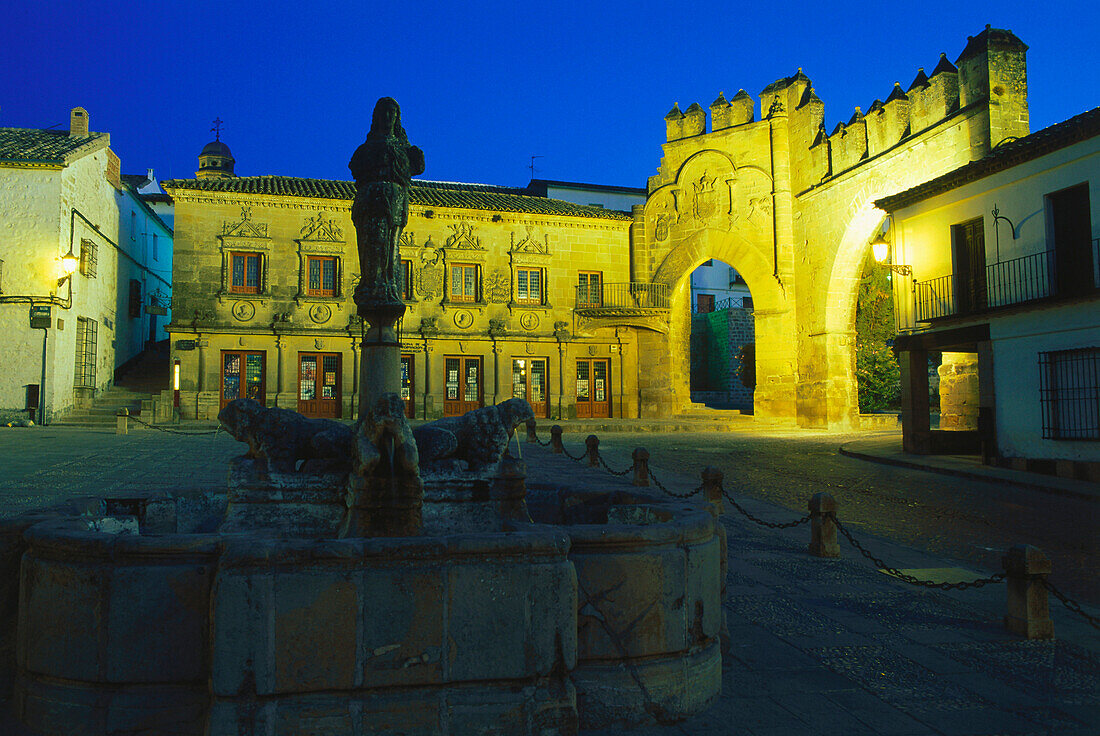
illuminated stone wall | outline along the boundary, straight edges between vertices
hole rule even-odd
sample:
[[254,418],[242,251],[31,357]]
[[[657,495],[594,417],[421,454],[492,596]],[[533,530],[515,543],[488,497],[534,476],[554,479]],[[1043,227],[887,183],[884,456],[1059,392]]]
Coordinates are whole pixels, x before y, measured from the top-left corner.
[[[413,355],[413,394],[416,418],[443,415],[445,357],[481,357],[483,403],[494,403],[513,397],[512,360],[545,359],[549,389],[545,418],[575,417],[576,363],[578,359],[608,359],[610,375],[602,389],[610,398],[612,416],[638,416],[638,330],[625,326],[606,326],[574,317],[578,271],[600,271],[606,284],[629,281],[629,215],[587,207],[585,216],[413,204],[400,255],[411,262],[412,284],[401,328],[402,352]],[[176,202],[174,260],[173,358],[181,363],[181,410],[184,416],[215,417],[221,400],[220,362],[223,350],[259,351],[266,354],[266,405],[298,409],[298,353],[340,353],[342,417],[352,418],[358,386],[359,333],[352,296],[359,269],[349,199],[200,190],[194,181],[163,182]],[[263,294],[229,294],[227,256],[232,250],[263,254]],[[311,254],[338,258],[338,290],[334,298],[305,295],[304,259]],[[480,287],[473,303],[450,301],[448,265],[470,264],[478,268]],[[540,269],[545,279],[543,304],[519,303],[516,268]],[[197,342],[193,350],[179,350],[180,340]],[[318,182],[322,185],[352,186],[344,182]],[[478,196],[476,189],[462,196]]]
[[643,405],[659,412],[687,402],[689,375],[688,291],[682,287],[699,264],[713,257],[728,263],[744,277],[755,301],[757,380],[754,403],[757,416],[817,427],[855,427],[858,414],[854,373],[854,321],[858,279],[871,235],[886,214],[874,208],[873,200],[907,189],[977,159],[1003,138],[1028,133],[1025,45],[1009,32],[989,28],[969,41],[954,67],[943,56],[930,77],[921,70],[905,92],[900,85],[829,132],[824,127],[824,106],[802,70],[763,89],[757,117],[753,100],[742,90],[730,100],[721,95],[710,106],[710,130],[702,106],[674,107],[665,118],[667,134],[658,173],[649,179],[647,204],[634,210],[634,279],[665,283],[673,290],[672,316],[669,334],[651,337],[669,357],[667,373],[654,376],[642,389]]

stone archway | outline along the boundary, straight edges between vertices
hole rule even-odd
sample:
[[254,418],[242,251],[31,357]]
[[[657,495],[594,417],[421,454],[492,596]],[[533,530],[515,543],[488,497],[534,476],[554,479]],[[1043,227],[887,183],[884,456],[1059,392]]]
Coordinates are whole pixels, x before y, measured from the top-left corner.
[[650,343],[642,348],[669,355],[668,369],[664,376],[655,372],[639,379],[642,386],[642,401],[646,416],[674,413],[690,403],[690,275],[705,260],[716,259],[732,265],[744,279],[753,296],[756,343],[756,368],[757,386],[754,392],[754,413],[762,418],[777,419],[793,416],[796,369],[791,346],[794,340],[794,322],[788,299],[758,246],[734,231],[704,227],[683,238],[676,248],[667,254],[653,276],[653,282],[667,285],[670,290],[670,321],[668,334],[648,333],[644,339]]
[[684,277],[699,261],[712,256],[743,270],[757,304],[756,334],[773,336],[766,347],[758,337],[758,367],[767,366],[757,379],[757,415],[773,420],[791,420],[808,427],[851,428],[859,412],[854,377],[854,317],[860,267],[867,253],[867,240],[881,216],[870,203],[965,165],[991,151],[992,142],[1027,133],[1024,45],[1009,32],[989,29],[968,41],[955,66],[943,59],[929,78],[922,73],[909,89],[884,89],[882,99],[826,132],[823,102],[815,94],[810,80],[802,71],[766,86],[757,103],[743,90],[729,100],[720,94],[707,110],[695,103],[682,112],[677,104],[665,117],[666,139],[658,172],[648,180],[646,204],[636,208],[631,234],[632,281],[668,283],[673,295],[669,334],[640,347],[667,355],[638,382],[649,393],[644,416],[677,414],[689,400],[685,342],[687,319],[676,305],[686,299]]

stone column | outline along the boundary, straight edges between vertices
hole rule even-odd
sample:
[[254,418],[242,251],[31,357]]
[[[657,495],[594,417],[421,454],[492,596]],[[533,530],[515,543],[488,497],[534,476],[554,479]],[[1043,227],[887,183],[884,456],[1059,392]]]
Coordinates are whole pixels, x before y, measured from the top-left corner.
[[405,310],[404,303],[359,304],[358,312],[366,324],[363,337],[359,377],[359,398],[357,418],[365,417],[381,396],[388,393],[400,394],[400,342],[394,326]]
[[929,454],[930,448],[929,385],[926,350],[899,351],[901,399],[902,409],[901,417],[903,434],[903,449],[907,452],[917,454]]
[[979,391],[978,358],[977,353],[944,352],[942,364],[937,368],[940,379],[940,430],[974,431],[978,429]]

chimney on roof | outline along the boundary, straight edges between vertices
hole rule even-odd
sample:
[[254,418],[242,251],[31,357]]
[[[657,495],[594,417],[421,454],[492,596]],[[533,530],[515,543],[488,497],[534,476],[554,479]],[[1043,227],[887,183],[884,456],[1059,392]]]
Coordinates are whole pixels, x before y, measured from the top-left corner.
[[70,119],[70,137],[87,136],[89,132],[88,112],[83,107],[76,107],[71,110]]

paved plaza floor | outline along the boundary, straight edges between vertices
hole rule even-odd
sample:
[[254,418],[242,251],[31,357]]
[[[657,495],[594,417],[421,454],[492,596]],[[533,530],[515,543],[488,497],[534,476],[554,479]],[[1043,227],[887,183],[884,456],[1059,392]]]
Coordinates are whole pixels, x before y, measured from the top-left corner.
[[[843,541],[841,559],[821,559],[807,555],[808,525],[777,531],[752,522],[728,506],[722,520],[729,538],[729,574],[725,609],[731,644],[723,659],[723,694],[710,710],[680,723],[636,729],[635,734],[680,734],[902,736],[1056,735],[1095,736],[1100,733],[1100,631],[1051,599],[1056,640],[1026,642],[1003,628],[1005,584],[952,592],[913,587],[876,569]],[[224,487],[227,461],[244,447],[224,434],[182,436],[142,429],[123,436],[101,431],[49,428],[0,430],[0,515],[8,516],[70,496]],[[629,480],[550,452],[549,447],[521,444],[530,483],[612,490],[630,488]],[[889,564],[920,577],[947,580],[985,577],[996,570],[980,569],[861,533],[853,524],[860,541]],[[654,452],[650,469],[668,489],[682,494],[699,486],[699,469]],[[798,518],[792,511],[757,499],[736,497],[756,517],[775,522]],[[613,469],[629,466],[628,451],[605,453]],[[0,719],[0,734],[26,734],[7,716]],[[617,729],[598,732],[599,736],[623,732]]]

